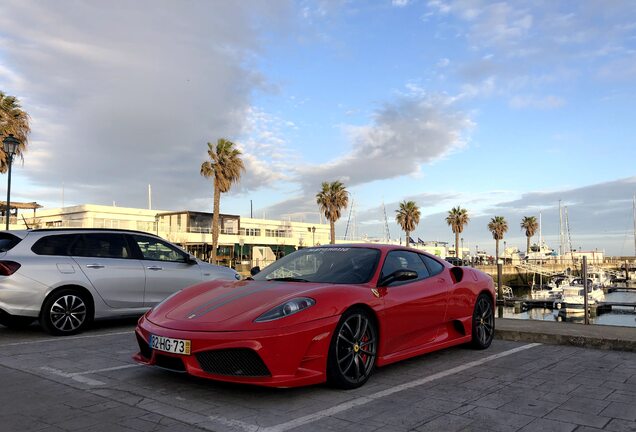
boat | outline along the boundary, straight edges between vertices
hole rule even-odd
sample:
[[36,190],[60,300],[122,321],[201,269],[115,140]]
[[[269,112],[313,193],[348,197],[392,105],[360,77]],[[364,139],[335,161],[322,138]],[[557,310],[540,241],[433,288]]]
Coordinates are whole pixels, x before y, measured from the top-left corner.
[[[562,287],[562,293],[561,298],[554,301],[554,308],[558,310],[560,314],[573,315],[584,314],[584,286],[575,283],[570,285],[566,285]],[[588,285],[588,307],[594,307],[598,303],[604,301],[605,297],[602,288]]]
[[542,285],[536,284],[531,285],[530,298],[534,300],[557,300],[561,298],[563,290],[562,285],[569,285],[573,278],[571,276],[563,274],[558,274],[550,277],[547,283]]
[[[514,294],[513,291],[511,287],[506,285],[502,285],[502,292],[503,296],[502,299],[504,300],[508,300],[514,298]],[[498,300],[498,290],[496,288],[495,292]]]

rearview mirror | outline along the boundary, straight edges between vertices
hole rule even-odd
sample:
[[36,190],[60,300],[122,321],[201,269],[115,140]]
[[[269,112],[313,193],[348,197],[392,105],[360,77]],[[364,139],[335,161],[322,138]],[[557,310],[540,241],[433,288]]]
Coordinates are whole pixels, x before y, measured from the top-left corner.
[[250,273],[252,277],[260,272],[260,267],[258,266],[254,266],[256,267],[251,268]]
[[381,286],[385,286],[391,283],[398,281],[404,281],[408,280],[417,279],[418,275],[417,272],[410,270],[398,270],[394,272],[381,279],[379,285]]

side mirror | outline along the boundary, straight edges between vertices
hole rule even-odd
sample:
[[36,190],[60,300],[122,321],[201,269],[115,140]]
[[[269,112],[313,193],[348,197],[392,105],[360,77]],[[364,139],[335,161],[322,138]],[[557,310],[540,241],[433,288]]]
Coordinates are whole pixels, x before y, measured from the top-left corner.
[[191,265],[197,264],[197,260],[191,255],[187,255],[185,258],[185,263]]
[[415,279],[417,279],[418,275],[417,272],[410,270],[397,270],[380,280],[379,286],[385,286],[391,283],[398,281],[405,281]]
[[256,266],[252,268],[251,267],[250,272],[251,276],[253,276],[259,273],[260,271],[260,267],[258,266]]

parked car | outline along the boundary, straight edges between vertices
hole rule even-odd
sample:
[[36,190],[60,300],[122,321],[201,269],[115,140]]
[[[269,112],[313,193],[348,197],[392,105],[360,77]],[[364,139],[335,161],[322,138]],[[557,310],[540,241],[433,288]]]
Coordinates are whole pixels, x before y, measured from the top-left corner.
[[37,318],[45,331],[55,335],[68,335],[80,332],[94,319],[140,315],[167,297],[183,288],[202,281],[215,279],[238,280],[241,276],[232,269],[202,262],[181,249],[157,236],[143,232],[111,229],[37,229],[17,231],[0,231],[0,324],[15,328],[29,325]]
[[375,368],[453,345],[468,343],[479,350],[490,346],[494,333],[494,290],[492,277],[475,269],[453,266],[435,256],[413,249],[398,246],[358,244],[304,248],[278,260],[252,276],[253,280],[205,282],[183,290],[158,305],[140,319],[136,330],[139,352],[133,357],[138,363],[157,366],[215,380],[279,387],[309,385],[327,381],[340,388],[357,388],[367,381]]
[[464,265],[463,260],[457,257],[446,257],[445,260],[446,261],[455,266],[460,266]]

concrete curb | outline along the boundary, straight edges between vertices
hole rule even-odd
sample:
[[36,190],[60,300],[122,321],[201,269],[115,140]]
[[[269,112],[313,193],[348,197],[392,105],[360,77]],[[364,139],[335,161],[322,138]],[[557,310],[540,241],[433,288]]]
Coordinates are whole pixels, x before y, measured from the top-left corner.
[[497,318],[495,325],[495,338],[510,341],[536,342],[545,344],[566,345],[587,348],[636,352],[636,328],[627,327],[596,325],[591,325],[531,320]]

